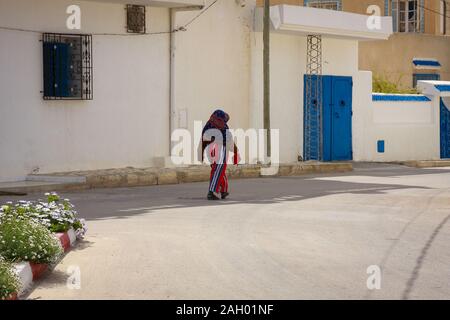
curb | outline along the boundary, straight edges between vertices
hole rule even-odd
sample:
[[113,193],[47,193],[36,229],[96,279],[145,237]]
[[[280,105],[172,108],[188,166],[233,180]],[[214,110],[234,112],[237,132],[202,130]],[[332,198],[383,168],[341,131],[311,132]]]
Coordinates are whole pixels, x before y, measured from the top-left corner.
[[450,167],[450,160],[419,160],[417,161],[403,161],[393,162],[396,164],[404,165],[409,167],[420,168],[433,168],[446,167]]
[[[20,281],[20,289],[18,293],[13,295],[10,300],[18,300],[21,295],[22,295],[32,286],[33,282],[41,278],[44,273],[49,269],[49,265],[45,264],[37,264],[29,262],[23,262],[14,264],[15,273],[16,273]],[[69,251],[75,244],[76,240],[75,230],[71,229],[64,233],[59,233],[55,234],[60,241],[65,253]]]
[[[148,186],[157,186],[209,181],[210,175],[210,167],[206,165],[169,168],[133,168],[111,169],[65,173],[54,173],[55,178],[61,178],[64,174],[67,178],[66,182],[70,180],[69,178],[80,179],[84,179],[84,183],[81,182],[69,184],[65,183],[47,185],[12,188],[8,191],[40,192],[49,189],[53,191],[72,191],[99,188],[133,187]],[[314,162],[304,162],[300,163],[294,163],[280,164],[277,172],[273,175],[268,175],[263,172],[271,171],[260,165],[239,165],[238,167],[230,166],[227,171],[230,179],[245,179],[249,178],[299,176],[310,174],[337,173],[349,172],[353,170],[353,166],[351,162],[326,163]],[[40,175],[34,175],[31,179],[34,181],[39,181]],[[45,179],[49,180],[52,174],[43,175]]]

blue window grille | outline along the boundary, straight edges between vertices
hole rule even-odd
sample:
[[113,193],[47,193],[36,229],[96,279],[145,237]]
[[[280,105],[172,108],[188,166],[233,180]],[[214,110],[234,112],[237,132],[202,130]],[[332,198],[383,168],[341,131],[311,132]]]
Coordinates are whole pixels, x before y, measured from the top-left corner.
[[44,85],[43,96],[44,100],[93,100],[92,61],[92,35],[77,35],[46,33],[43,36],[43,80]]
[[434,81],[436,80],[440,80],[440,75],[438,74],[422,74],[416,73],[418,74],[413,74],[413,87],[416,88],[417,86],[418,81],[423,80],[430,80]]

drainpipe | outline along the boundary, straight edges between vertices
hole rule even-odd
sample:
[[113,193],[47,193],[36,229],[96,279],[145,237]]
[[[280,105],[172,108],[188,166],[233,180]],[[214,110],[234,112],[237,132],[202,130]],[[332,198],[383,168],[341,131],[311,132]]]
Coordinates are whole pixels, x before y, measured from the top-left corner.
[[271,158],[271,135],[270,128],[271,130],[270,105],[270,0],[264,0],[263,35],[263,69],[264,97],[263,106],[264,129],[267,130],[266,135],[267,157]]
[[169,149],[169,156],[173,155],[172,154],[172,147],[171,136],[173,131],[176,127],[175,118],[176,120],[176,104],[175,98],[176,90],[175,86],[176,72],[175,64],[176,60],[176,32],[181,31],[187,31],[182,28],[177,29],[176,20],[176,13],[183,11],[192,11],[203,10],[204,5],[200,6],[191,6],[176,8],[171,8],[169,13],[170,15],[170,30],[172,31],[170,34],[170,81],[169,86],[170,90],[169,101],[169,143],[168,141]]

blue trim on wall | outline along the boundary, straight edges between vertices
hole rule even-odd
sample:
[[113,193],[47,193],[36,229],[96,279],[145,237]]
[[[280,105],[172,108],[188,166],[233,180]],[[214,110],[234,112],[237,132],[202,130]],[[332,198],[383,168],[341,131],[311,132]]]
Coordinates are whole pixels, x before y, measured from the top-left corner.
[[397,95],[391,94],[378,94],[374,93],[372,96],[372,100],[375,101],[407,101],[424,102],[428,102],[432,100],[423,95]]
[[420,60],[416,59],[418,60],[413,60],[413,64],[416,66],[426,66],[441,67],[441,65],[439,61],[433,60],[428,60],[422,59],[424,60]]
[[441,92],[450,92],[450,85],[436,85],[435,88]]
[[385,0],[385,4],[384,8],[385,12],[384,10],[384,16],[388,16],[390,15],[389,12],[389,0]]

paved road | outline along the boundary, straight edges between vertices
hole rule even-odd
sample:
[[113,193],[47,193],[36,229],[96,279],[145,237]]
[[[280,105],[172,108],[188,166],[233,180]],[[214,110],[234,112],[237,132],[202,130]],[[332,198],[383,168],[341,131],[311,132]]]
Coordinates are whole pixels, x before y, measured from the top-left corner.
[[[258,299],[450,299],[450,168],[430,169],[413,169],[400,166],[359,164],[354,172],[346,174],[292,178],[274,178],[232,181],[232,197],[224,202],[209,202],[204,200],[206,183],[158,187],[99,190],[64,194],[76,204],[81,214],[89,219],[89,236],[77,249],[69,253],[50,275],[38,284],[30,299]],[[382,273],[380,290],[367,290],[367,268],[373,265],[380,266]],[[69,266],[78,266],[81,271],[81,290],[69,290],[66,286]]]

